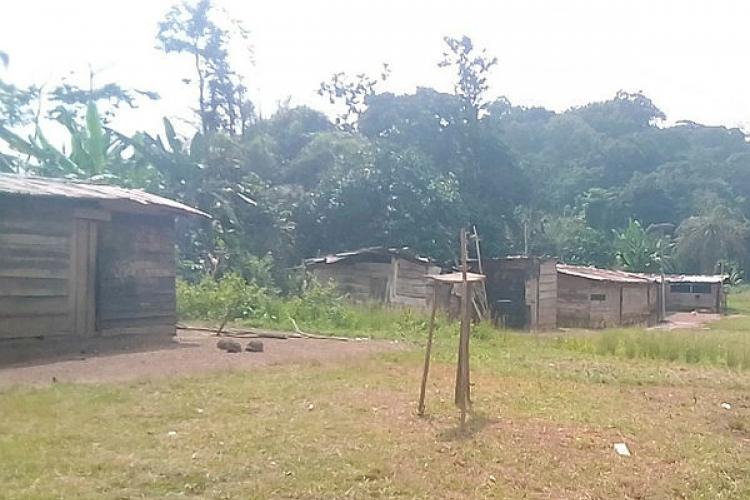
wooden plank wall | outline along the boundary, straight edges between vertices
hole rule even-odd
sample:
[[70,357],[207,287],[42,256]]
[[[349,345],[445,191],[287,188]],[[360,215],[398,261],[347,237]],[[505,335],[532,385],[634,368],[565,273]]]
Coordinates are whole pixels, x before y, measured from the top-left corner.
[[[608,328],[620,325],[620,293],[622,285],[619,283],[591,281],[589,288],[590,317],[588,327],[593,328]],[[591,295],[603,295],[605,300],[591,300]]]
[[[607,328],[623,325],[649,324],[655,321],[658,310],[658,288],[653,284],[631,284],[590,280],[558,273],[558,325],[562,327]],[[592,296],[603,296],[604,300],[592,300]]]
[[484,269],[486,276],[486,286],[488,302],[491,312],[493,321],[499,323],[504,320],[506,326],[513,328],[532,328],[530,305],[530,301],[536,302],[536,289],[529,290],[529,280],[533,279],[536,284],[536,276],[532,271],[529,259],[489,259],[484,262]]
[[430,280],[426,278],[426,274],[436,274],[440,272],[440,268],[426,263],[413,262],[408,260],[397,258],[394,263],[397,267],[395,293],[392,299],[392,303],[421,308],[426,308],[431,297],[433,285]]
[[46,336],[68,335],[73,334],[71,288],[71,238],[73,230],[73,208],[69,205],[9,198],[0,199],[0,293],[0,340]]
[[558,275],[556,267],[557,263],[555,260],[546,260],[539,263],[538,294],[537,330],[552,330],[557,328],[557,302],[558,286],[557,277]]
[[671,283],[666,285],[667,293],[667,299],[666,303],[668,311],[690,311],[704,309],[714,312],[718,312],[720,302],[721,284],[712,284],[710,293],[705,294],[683,293],[671,292]]
[[318,264],[308,268],[320,283],[326,283],[332,280],[340,291],[347,294],[350,300],[357,303],[376,302],[426,308],[432,292],[431,285],[425,274],[439,272],[439,268],[395,257],[391,262],[357,262],[347,261],[330,264]]
[[636,285],[624,285],[622,288],[622,319],[621,324],[626,325],[631,325],[646,324],[651,322],[651,314],[652,308],[650,302],[651,288],[652,284],[640,284]]
[[558,308],[557,315],[558,326],[563,327],[588,327],[590,322],[590,280],[585,279],[558,273],[558,297],[557,304]]
[[345,261],[336,263],[316,265],[308,269],[322,285],[332,281],[340,292],[347,294],[350,300],[357,303],[380,301],[379,294],[376,290],[382,290],[384,279],[386,287],[384,301],[388,293],[388,288],[392,278],[392,263],[352,262]]
[[100,335],[132,334],[174,334],[176,317],[175,278],[176,269],[174,241],[175,237],[174,218],[170,216],[153,216],[122,214],[113,214],[111,223],[103,223],[99,229],[99,252],[97,262],[97,330]]

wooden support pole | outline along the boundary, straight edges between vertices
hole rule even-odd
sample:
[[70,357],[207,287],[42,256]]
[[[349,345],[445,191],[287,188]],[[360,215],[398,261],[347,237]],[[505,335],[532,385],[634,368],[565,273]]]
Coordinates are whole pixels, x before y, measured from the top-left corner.
[[462,276],[461,289],[461,320],[459,344],[456,382],[455,393],[455,403],[460,410],[460,417],[461,429],[463,430],[466,419],[466,414],[470,400],[469,361],[469,342],[470,324],[469,309],[468,304],[471,299],[469,295],[467,252],[467,237],[466,230],[462,227],[460,235],[461,267]]
[[438,282],[433,280],[433,288],[432,305],[428,331],[427,345],[426,346],[423,373],[422,377],[418,409],[418,415],[423,417],[425,408],[425,402],[426,388],[429,370],[431,352],[433,341],[437,303],[437,292]]

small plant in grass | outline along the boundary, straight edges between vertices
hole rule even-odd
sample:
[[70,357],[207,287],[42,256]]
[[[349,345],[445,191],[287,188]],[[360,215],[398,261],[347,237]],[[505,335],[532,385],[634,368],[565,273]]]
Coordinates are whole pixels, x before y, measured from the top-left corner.
[[597,354],[602,355],[613,355],[616,353],[619,342],[619,336],[617,332],[605,332],[598,336],[597,340],[596,349]]
[[623,351],[625,355],[628,359],[632,359],[638,357],[638,344],[633,340],[632,335],[625,338],[624,341]]

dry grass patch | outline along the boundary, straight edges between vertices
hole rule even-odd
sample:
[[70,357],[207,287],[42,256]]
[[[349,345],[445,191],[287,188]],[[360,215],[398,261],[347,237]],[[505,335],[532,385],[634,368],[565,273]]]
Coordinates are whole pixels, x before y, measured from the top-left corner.
[[[0,448],[2,492],[10,498],[436,498],[742,498],[750,494],[747,422],[750,416],[744,378],[733,389],[690,383],[666,383],[659,375],[660,368],[640,369],[640,377],[657,383],[603,383],[586,375],[586,360],[567,359],[563,367],[549,363],[543,352],[524,360],[509,347],[510,356],[482,357],[482,350],[498,348],[476,343],[479,361],[473,374],[475,414],[466,433],[459,432],[452,400],[453,365],[436,363],[429,386],[427,418],[414,416],[420,357],[418,352],[385,355],[340,366],[318,365],[275,367],[263,372],[237,373],[159,382],[99,386],[57,385],[46,389],[1,391]],[[617,441],[629,443],[633,457],[617,457],[611,446]],[[611,376],[615,380],[628,370],[614,362]],[[719,407],[724,399],[733,403],[732,411]]]

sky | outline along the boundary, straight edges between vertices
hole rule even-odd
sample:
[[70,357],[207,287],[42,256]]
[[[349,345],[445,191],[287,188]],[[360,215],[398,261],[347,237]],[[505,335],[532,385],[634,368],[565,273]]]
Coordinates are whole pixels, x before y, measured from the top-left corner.
[[[315,92],[321,82],[337,71],[378,73],[382,61],[391,64],[391,77],[380,89],[403,94],[423,85],[450,92],[453,75],[437,66],[443,50],[443,36],[467,36],[500,60],[490,79],[490,96],[507,96],[514,105],[543,106],[557,111],[610,98],[620,89],[645,92],[667,115],[670,122],[686,119],[711,125],[740,126],[750,131],[750,28],[750,2],[743,0],[400,0],[215,0],[216,4],[244,23],[254,47],[254,65],[244,58],[237,61],[256,105],[265,116],[289,98],[292,105],[304,104],[326,111],[326,102]],[[89,66],[95,70],[97,83],[113,81],[123,86],[157,91],[163,99],[119,114],[113,125],[123,131],[158,130],[162,115],[176,119],[186,131],[196,96],[180,79],[191,76],[189,61],[180,56],[166,55],[155,48],[156,25],[176,0],[6,0],[0,10],[0,49],[10,54],[10,67],[0,71],[1,78],[19,84],[45,84],[51,88],[63,78],[81,84],[87,83]]]

